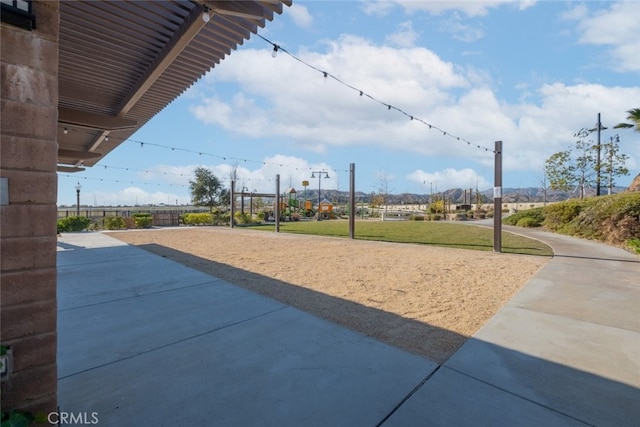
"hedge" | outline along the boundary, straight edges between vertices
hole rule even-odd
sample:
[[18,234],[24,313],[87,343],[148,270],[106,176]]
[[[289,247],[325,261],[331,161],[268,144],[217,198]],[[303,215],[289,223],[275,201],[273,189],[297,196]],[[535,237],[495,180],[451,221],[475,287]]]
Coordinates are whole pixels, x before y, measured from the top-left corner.
[[90,218],[78,216],[68,216],[70,217],[61,218],[57,220],[57,233],[66,232],[77,232],[82,231],[88,228],[91,222]]

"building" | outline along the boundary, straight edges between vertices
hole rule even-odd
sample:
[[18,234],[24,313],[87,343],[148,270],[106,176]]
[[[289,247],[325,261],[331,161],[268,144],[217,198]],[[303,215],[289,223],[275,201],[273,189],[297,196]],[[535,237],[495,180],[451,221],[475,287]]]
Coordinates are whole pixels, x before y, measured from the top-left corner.
[[57,171],[72,172],[93,166],[228,55],[283,9],[292,0],[232,1],[195,0],[153,1],[116,1],[2,0],[1,51],[0,191],[1,325],[1,343],[13,349],[13,370],[2,384],[2,408],[46,413],[56,409],[57,374],[56,361],[56,221]]

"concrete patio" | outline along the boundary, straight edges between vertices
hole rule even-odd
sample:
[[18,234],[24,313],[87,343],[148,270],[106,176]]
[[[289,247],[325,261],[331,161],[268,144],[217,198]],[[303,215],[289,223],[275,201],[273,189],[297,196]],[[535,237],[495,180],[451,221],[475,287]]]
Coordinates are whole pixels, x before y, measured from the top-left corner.
[[442,366],[210,276],[98,233],[64,234],[58,241],[58,390],[60,411],[97,413],[99,425],[234,426],[267,425],[281,426],[538,425],[638,425],[640,404],[640,257],[600,244],[539,232],[528,232],[552,245],[557,255],[498,313]]

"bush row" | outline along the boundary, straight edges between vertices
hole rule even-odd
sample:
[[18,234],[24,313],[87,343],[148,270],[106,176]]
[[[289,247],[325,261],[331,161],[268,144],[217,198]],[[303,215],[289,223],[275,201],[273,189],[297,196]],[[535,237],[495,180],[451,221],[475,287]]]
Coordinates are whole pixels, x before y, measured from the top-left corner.
[[624,246],[633,250],[640,240],[640,193],[622,193],[614,195],[597,197],[579,200],[572,200],[552,204],[542,208],[537,208],[519,212],[504,219],[503,223],[525,227],[537,227],[544,226],[547,230],[558,233],[596,240],[615,245]]
[[230,213],[221,213],[216,211],[212,213],[191,213],[183,214],[181,218],[183,224],[191,226],[214,225],[228,225],[230,220]]
[[112,230],[138,228],[151,228],[153,221],[151,213],[137,213],[130,217],[107,217],[100,219],[93,223],[91,219],[83,216],[71,216],[58,219],[57,224],[58,233],[63,232],[77,232],[89,229],[98,229],[102,228],[108,230]]
[[89,218],[80,216],[68,216],[70,217],[61,218],[57,220],[57,233],[66,232],[77,232],[85,230],[89,227],[91,221]]

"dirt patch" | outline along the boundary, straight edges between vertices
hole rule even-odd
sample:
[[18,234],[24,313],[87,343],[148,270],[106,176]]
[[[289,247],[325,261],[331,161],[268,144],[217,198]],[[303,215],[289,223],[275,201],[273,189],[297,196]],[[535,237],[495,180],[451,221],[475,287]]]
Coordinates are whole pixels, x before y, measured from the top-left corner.
[[447,359],[512,297],[550,258],[503,254],[409,244],[402,244],[278,233],[216,227],[197,227],[108,233],[113,237],[264,295],[377,339],[440,363]]

